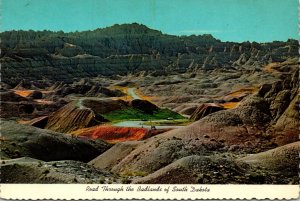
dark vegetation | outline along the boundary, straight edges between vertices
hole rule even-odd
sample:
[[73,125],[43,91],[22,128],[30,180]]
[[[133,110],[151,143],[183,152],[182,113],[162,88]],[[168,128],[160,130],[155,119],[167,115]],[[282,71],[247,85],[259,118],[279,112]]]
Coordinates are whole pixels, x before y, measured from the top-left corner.
[[157,109],[159,110],[153,112],[153,114],[148,114],[140,110],[132,108],[127,108],[129,109],[118,110],[102,115],[106,118],[111,121],[130,120],[165,120],[169,118],[176,119],[184,119],[184,117],[179,114],[168,109],[167,108],[163,109]]

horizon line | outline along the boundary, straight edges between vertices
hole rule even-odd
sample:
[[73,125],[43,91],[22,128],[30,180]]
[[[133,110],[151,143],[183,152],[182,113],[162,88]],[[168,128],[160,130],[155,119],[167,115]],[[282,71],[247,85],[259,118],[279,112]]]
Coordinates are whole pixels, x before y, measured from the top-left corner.
[[[130,25],[137,24],[141,26],[145,26],[149,29],[156,31],[163,33],[162,34],[175,36],[180,37],[199,36],[210,35],[217,40],[219,40],[222,42],[226,42],[243,43],[247,42],[254,43],[252,42],[263,43],[282,42],[286,42],[289,40],[299,40],[295,38],[287,38],[286,41],[282,40],[278,40],[258,41],[253,40],[235,41],[224,41],[213,35],[213,33],[217,33],[228,32],[228,31],[222,30],[204,30],[199,29],[195,30],[181,30],[177,32],[180,33],[187,33],[185,34],[167,33],[155,28],[153,28],[149,26],[142,23],[134,22],[130,23],[121,23],[123,24],[116,23],[109,26],[93,28],[94,29],[76,30],[72,30],[68,31],[64,30],[60,30],[42,29],[44,30],[38,29],[31,29],[33,28],[27,29],[20,29],[4,30],[0,30],[0,34],[5,32],[20,31],[28,31],[41,32],[46,31],[58,33],[56,32],[62,32],[67,34],[70,33],[82,32],[91,31],[95,31],[98,29],[104,29],[112,27],[116,25]],[[234,32],[232,31],[230,31],[230,32]]]

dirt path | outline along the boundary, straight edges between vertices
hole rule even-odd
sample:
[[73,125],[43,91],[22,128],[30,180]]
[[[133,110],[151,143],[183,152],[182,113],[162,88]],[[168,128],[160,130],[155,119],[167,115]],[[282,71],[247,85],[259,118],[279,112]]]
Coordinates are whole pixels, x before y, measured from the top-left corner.
[[[143,99],[135,93],[136,88],[134,87],[132,88],[128,88],[127,95],[132,97],[134,99]],[[82,101],[88,98],[91,99],[91,97],[82,97],[78,99],[76,103],[76,106],[80,108],[78,109],[90,109],[83,105]]]
[[[123,127],[127,127],[144,128],[151,129],[151,125],[146,125],[145,123],[147,122],[143,121],[139,121],[127,120],[129,121],[124,121],[118,122],[113,124],[113,126]],[[156,125],[155,128],[158,129],[176,128],[180,128],[185,126],[169,125]],[[167,120],[165,120],[153,120],[156,122],[163,122]]]
[[142,99],[142,98],[138,96],[135,92],[136,88],[129,88],[128,91],[128,95],[132,97],[134,99]]

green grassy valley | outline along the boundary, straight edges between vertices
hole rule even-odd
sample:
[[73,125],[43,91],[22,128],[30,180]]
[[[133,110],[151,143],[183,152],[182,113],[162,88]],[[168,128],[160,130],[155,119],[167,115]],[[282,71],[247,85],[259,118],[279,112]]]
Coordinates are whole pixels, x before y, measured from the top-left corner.
[[187,119],[181,115],[166,108],[161,109],[160,107],[157,111],[153,111],[153,114],[148,114],[140,110],[133,108],[126,108],[128,109],[117,110],[103,115],[105,118],[113,122],[115,121],[130,120],[167,120],[168,118],[171,119]]

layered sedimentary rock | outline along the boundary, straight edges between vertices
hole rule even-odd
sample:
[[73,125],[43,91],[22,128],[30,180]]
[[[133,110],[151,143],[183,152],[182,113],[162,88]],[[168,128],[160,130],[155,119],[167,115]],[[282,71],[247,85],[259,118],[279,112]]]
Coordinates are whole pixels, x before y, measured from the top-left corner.
[[180,37],[163,34],[159,31],[149,29],[145,25],[133,24],[116,25],[103,29],[98,29],[91,31],[73,33],[53,32],[45,31],[41,32],[25,31],[12,31],[0,33],[3,40],[1,44],[1,59],[3,75],[2,79],[6,83],[16,85],[22,78],[39,80],[46,79],[70,82],[73,78],[103,75],[123,74],[132,73],[143,71],[160,74],[177,72],[196,71],[200,69],[211,70],[217,68],[228,68],[241,66],[252,69],[261,64],[267,64],[271,62],[278,62],[283,61],[298,54],[298,42],[295,40],[288,40],[287,42],[257,43],[243,42],[245,43],[222,42],[214,38],[210,35],[194,36],[184,36]]
[[72,132],[72,134],[77,136],[90,138],[93,139],[100,139],[113,144],[126,141],[130,141],[143,140],[159,134],[168,131],[172,129],[160,129],[150,130],[145,128],[127,127],[120,127],[112,126],[106,125],[108,126],[96,126],[88,128],[80,129]]
[[94,141],[87,139],[75,138],[65,134],[37,128],[32,126],[18,124],[12,121],[1,120],[1,153],[1,159],[17,158],[22,157],[30,157],[41,160],[45,161],[62,160],[74,160],[86,162],[91,160],[111,147],[112,146],[100,140]]
[[44,128],[59,132],[68,133],[75,130],[82,128],[94,126],[108,121],[106,119],[89,108],[86,107],[81,105],[76,105],[76,103],[72,102],[50,115],[47,124]]
[[[297,161],[299,149],[298,137],[299,119],[299,98],[298,43],[295,39],[284,42],[275,41],[268,43],[245,42],[241,43],[221,42],[210,35],[194,36],[170,36],[137,24],[126,24],[91,31],[70,33],[43,31],[13,31],[0,33],[2,39],[1,48],[2,80],[0,84],[1,96],[1,117],[15,119],[20,123],[1,121],[1,156],[4,182],[97,183],[121,183],[119,175],[126,179],[125,184],[134,178],[133,183],[199,183],[298,184]],[[150,114],[155,114],[162,110],[151,103],[191,116],[191,120],[195,122],[181,128],[170,130],[148,130],[144,128],[127,128],[108,125],[100,125],[108,119],[114,121],[133,119],[147,120]],[[128,88],[136,88],[137,95],[145,100],[131,100]],[[172,123],[172,118],[166,115],[165,119]],[[94,168],[81,162],[89,162]],[[18,157],[31,157],[36,159],[22,158]]]
[[196,121],[210,114],[224,109],[224,108],[216,104],[203,104],[197,107],[197,108],[192,114],[190,118],[191,120]]
[[[278,148],[241,158],[234,160],[230,157],[214,155],[206,156],[200,156],[194,155],[182,158],[151,174],[145,177],[134,180],[133,183],[142,183],[147,184],[151,183],[156,184],[160,184],[164,183],[169,184],[189,184],[193,183],[198,184],[217,184],[240,183],[241,181],[246,184],[258,184],[295,183],[297,182],[297,177],[296,175],[298,163],[298,153],[300,149],[300,142],[296,142]],[[280,177],[277,176],[278,172],[281,173]],[[93,161],[89,163],[96,165]]]
[[120,183],[123,181],[117,176],[105,171],[98,170],[90,166],[83,162],[69,160],[65,160],[46,162],[27,157],[22,157],[22,158],[6,160],[2,160],[0,165],[1,169],[1,183],[22,183],[26,184],[31,183],[53,184],[55,183],[59,184],[66,183],[84,183],[88,184],[93,183]]
[[[298,69],[297,65],[291,66],[284,66],[280,69],[286,72],[285,76],[281,77],[281,81],[277,81],[268,86],[263,86],[255,93],[246,97],[234,108],[215,112],[210,114],[188,126],[170,131],[164,134],[145,140],[145,143],[139,145],[125,157],[120,161],[116,161],[109,169],[120,174],[147,175],[157,171],[161,174],[168,170],[161,169],[176,161],[192,155],[202,156],[215,151],[220,152],[225,151],[239,154],[242,150],[245,153],[257,153],[290,143],[292,143],[298,140],[299,111],[297,111],[297,105],[299,89],[298,76]],[[118,152],[118,146],[111,147],[111,151]],[[148,182],[160,182],[163,180],[156,180],[152,177]],[[172,183],[176,177],[170,177],[168,182]],[[99,156],[97,163],[101,163]],[[238,182],[236,179],[231,181]],[[280,178],[277,178],[280,184]],[[282,121],[286,122],[283,125]],[[170,167],[173,171],[173,166]],[[292,174],[296,175],[294,171]]]
[[1,100],[1,105],[0,109],[1,111],[0,116],[6,118],[20,118],[20,117],[28,119],[29,118],[33,118],[42,116],[47,115],[52,112],[57,110],[61,107],[67,103],[67,102],[63,100],[58,97],[56,101],[52,101],[48,99],[42,99],[47,94],[44,94],[40,91],[24,89],[22,90],[17,90],[12,90],[0,92]]

